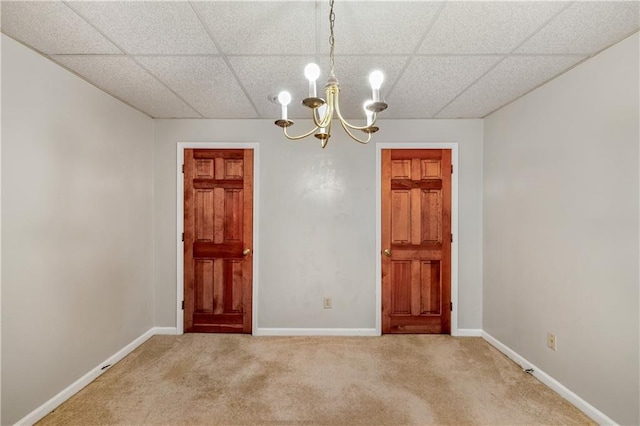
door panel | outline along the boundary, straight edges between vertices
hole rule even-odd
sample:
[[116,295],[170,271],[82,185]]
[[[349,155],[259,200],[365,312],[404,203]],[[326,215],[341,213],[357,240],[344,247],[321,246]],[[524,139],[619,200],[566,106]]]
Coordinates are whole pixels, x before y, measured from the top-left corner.
[[236,150],[186,149],[184,155],[184,332],[224,332],[251,333],[252,292],[253,154],[252,150]]
[[436,149],[397,150],[382,150],[382,245],[383,333],[450,333],[451,219],[451,151]]

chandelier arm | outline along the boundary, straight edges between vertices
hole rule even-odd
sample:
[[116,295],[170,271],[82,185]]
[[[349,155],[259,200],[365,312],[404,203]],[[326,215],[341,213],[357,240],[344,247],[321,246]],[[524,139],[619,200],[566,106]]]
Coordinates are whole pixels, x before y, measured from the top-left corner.
[[317,126],[310,131],[309,132],[299,136],[293,136],[289,135],[287,131],[287,127],[283,127],[283,132],[285,136],[287,139],[297,141],[295,140],[300,140],[313,134],[320,128]]
[[348,135],[355,141],[362,144],[368,144],[371,139],[372,134],[370,133],[367,134],[367,138],[364,140],[360,139],[353,134],[349,129],[346,122],[342,120],[340,120],[340,122],[343,128]]
[[322,127],[320,122],[319,121],[318,117],[319,113],[318,108],[315,108],[312,112],[312,116],[314,124],[317,128]]
[[320,120],[318,108],[314,109],[312,113],[314,124],[316,126],[319,128],[323,128],[328,126],[331,121],[331,117],[333,114],[333,106],[330,104],[326,104],[327,108],[324,116]]
[[324,117],[318,121],[315,120],[315,113],[314,116],[314,124],[319,127],[324,128],[328,127],[331,123],[334,112],[334,102],[335,104],[334,92],[336,88],[332,86],[326,87],[326,101],[325,105],[327,106]]
[[326,139],[322,140],[321,141],[321,147],[324,149],[330,140],[331,134],[332,121],[330,120],[326,128],[327,133],[328,137]]
[[356,126],[349,123],[347,121],[342,115],[340,111],[338,94],[336,92],[335,105],[335,109],[338,117],[343,127],[347,127],[354,130],[364,130],[374,125],[377,119],[377,114],[374,113],[373,120],[371,124],[363,126]]

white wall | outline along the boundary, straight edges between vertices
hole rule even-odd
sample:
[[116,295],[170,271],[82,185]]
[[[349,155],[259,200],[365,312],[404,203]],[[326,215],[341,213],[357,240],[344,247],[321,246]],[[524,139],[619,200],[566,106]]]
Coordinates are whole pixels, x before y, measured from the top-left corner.
[[153,326],[153,213],[152,209],[153,149],[153,121],[16,42],[2,35],[2,383],[2,424],[13,424]]
[[[617,422],[624,424],[640,424],[639,404],[639,207],[639,38],[636,34],[485,119],[484,146],[484,329]],[[558,335],[558,349],[555,353],[546,347],[546,332]]]
[[[258,328],[375,328],[376,240],[376,156],[375,143],[363,146],[347,139],[337,127],[327,148],[323,151],[316,139],[293,142],[286,140],[271,120],[155,120],[155,146],[156,326],[176,326],[176,142],[256,142],[260,143],[259,208],[259,238],[258,301]],[[395,120],[382,123],[380,132],[375,135],[375,142],[459,142],[460,168],[459,188],[460,294],[459,328],[481,328],[482,286],[481,200],[482,184],[482,120]],[[322,306],[323,295],[333,297],[333,309],[325,310]],[[310,123],[299,122],[293,129],[298,133]],[[274,115],[280,112],[274,107]]]

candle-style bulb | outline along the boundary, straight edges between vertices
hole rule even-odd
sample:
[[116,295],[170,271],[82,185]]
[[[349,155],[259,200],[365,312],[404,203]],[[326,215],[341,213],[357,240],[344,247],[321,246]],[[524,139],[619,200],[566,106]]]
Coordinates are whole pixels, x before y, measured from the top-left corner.
[[320,74],[320,70],[317,64],[313,63],[309,63],[304,70],[305,77],[309,80],[309,98],[313,98],[317,97],[316,81]]
[[370,76],[369,77],[369,81],[372,88],[373,89],[380,89],[381,86],[384,79],[384,76],[382,72],[378,70],[371,72]]
[[291,97],[290,93],[286,91],[283,91],[278,94],[278,101],[281,105],[286,107],[291,101],[292,98]]
[[314,63],[310,63],[305,67],[304,71],[305,77],[310,81],[316,81],[318,78],[320,74],[320,69],[318,65]]
[[318,110],[318,114],[320,119],[324,118],[327,110],[327,107],[326,103],[321,105],[320,105],[317,110]]
[[367,126],[371,126],[373,122],[373,115],[375,114],[366,107],[374,102],[372,100],[368,100],[363,104],[363,108],[365,112],[366,116]]
[[384,76],[382,72],[378,70],[371,72],[369,77],[369,81],[371,85],[372,89],[372,94],[373,102],[379,102],[380,100],[379,91],[382,83],[384,79]]
[[286,91],[283,91],[279,93],[278,97],[278,101],[281,105],[281,119],[284,120],[288,120],[287,107],[287,106],[291,101],[291,97],[290,93]]

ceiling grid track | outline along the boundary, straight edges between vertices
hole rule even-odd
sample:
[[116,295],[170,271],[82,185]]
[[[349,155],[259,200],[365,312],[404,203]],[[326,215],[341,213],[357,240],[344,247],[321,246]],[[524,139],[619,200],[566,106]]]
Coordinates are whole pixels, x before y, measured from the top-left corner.
[[126,55],[131,59],[141,68],[150,75],[158,81],[179,99],[200,116],[199,118],[204,118],[204,116],[198,109],[193,106],[159,77],[156,75],[144,65],[140,62],[132,55]]
[[[60,0],[64,4],[82,19],[121,51],[123,52],[124,56],[130,59],[157,81],[192,110],[202,118],[204,117],[201,113],[188,102],[180,95],[176,92],[166,83],[151,72],[123,48],[92,23],[81,13],[69,4],[70,0]],[[129,103],[125,102],[126,104],[131,106]],[[150,114],[146,113],[145,114],[150,116]],[[133,107],[138,110],[140,109]],[[151,116],[153,118],[157,118],[152,116]]]
[[[417,52],[422,45],[426,39],[431,30],[437,21],[440,15],[446,6],[446,2],[442,2],[438,9],[427,26],[424,33],[421,37],[416,44],[413,51],[409,56],[404,65],[391,85],[387,93],[387,99],[391,95],[394,90],[415,57]],[[400,56],[407,56],[406,54],[404,55],[397,55]]]
[[[501,54],[503,57],[487,70],[483,74],[468,85],[434,114],[431,116],[435,118],[444,110],[463,94],[487,75],[506,59],[511,56],[514,56],[513,53],[554,20],[576,2],[571,1],[550,18],[544,22],[527,37],[505,54]],[[522,95],[511,101],[512,102],[520,98]],[[495,110],[502,108],[503,105]],[[488,116],[491,112],[484,115]]]
[[258,118],[263,118],[254,102],[235,70],[232,66],[227,55],[223,51],[221,47],[211,30],[205,22],[200,13],[191,1],[187,1],[189,5],[194,12],[197,18],[209,37],[220,54],[220,57],[224,62],[243,93],[253,109]]

